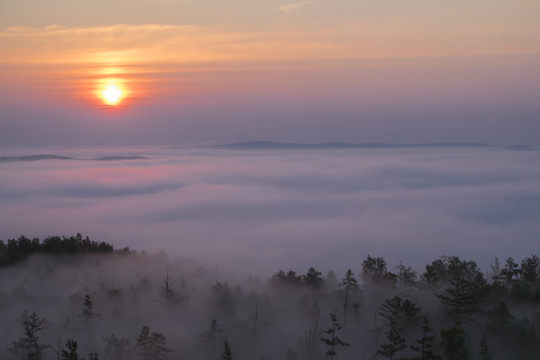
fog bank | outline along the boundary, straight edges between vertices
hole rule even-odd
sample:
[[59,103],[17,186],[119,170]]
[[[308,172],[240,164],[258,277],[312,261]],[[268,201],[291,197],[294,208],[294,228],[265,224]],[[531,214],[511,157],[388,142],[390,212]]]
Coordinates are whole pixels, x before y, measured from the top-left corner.
[[299,271],[313,265],[325,272],[331,269],[341,273],[367,255],[383,254],[393,264],[400,260],[418,269],[427,261],[445,254],[475,258],[483,269],[497,256],[523,258],[540,250],[537,240],[540,227],[540,151],[518,151],[496,147],[412,148],[385,149],[237,150],[167,147],[108,148],[104,147],[58,148],[34,148],[3,148],[1,155],[7,157],[43,154],[52,154],[70,159],[47,158],[36,162],[0,162],[0,238],[41,237],[81,232],[95,240],[152,252],[165,251],[172,256],[189,257],[205,263],[235,268],[239,271],[267,276],[278,268],[294,268]]

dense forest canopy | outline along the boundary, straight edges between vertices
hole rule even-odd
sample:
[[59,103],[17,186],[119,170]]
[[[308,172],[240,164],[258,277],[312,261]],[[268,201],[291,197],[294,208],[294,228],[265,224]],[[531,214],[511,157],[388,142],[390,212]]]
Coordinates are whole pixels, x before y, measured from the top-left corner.
[[0,239],[0,266],[12,265],[21,261],[33,254],[43,253],[46,254],[75,254],[98,253],[106,253],[114,251],[114,246],[105,242],[101,242],[91,241],[88,236],[84,238],[79,232],[74,236],[67,237],[53,236],[48,237],[42,241],[38,238],[30,239],[22,235],[17,239],[10,239],[5,242]]
[[288,360],[313,359],[533,359],[540,358],[540,259],[536,254],[519,261],[509,258],[501,264],[497,258],[487,271],[480,269],[474,261],[452,256],[443,256],[426,265],[421,272],[400,263],[391,268],[384,258],[369,255],[362,257],[344,274],[323,274],[313,266],[303,274],[290,270],[278,270],[267,279],[261,280],[246,273],[244,279],[237,279],[216,268],[204,267],[189,260],[171,259],[163,253],[152,255],[127,249],[116,250],[109,243],[92,241],[79,234],[69,237],[48,237],[42,241],[23,237],[0,242],[0,302],[2,325],[0,329],[0,359],[145,359],[284,359]]

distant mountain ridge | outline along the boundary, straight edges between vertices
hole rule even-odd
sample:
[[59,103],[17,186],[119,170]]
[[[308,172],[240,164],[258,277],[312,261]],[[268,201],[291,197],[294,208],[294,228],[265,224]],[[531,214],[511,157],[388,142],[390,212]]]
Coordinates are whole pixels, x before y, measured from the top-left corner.
[[492,147],[493,145],[478,143],[434,143],[412,144],[375,143],[358,143],[336,142],[330,142],[310,144],[294,143],[285,143],[266,141],[248,141],[228,144],[216,145],[212,146],[215,148],[224,149],[277,149],[355,149],[400,148],[436,147]]

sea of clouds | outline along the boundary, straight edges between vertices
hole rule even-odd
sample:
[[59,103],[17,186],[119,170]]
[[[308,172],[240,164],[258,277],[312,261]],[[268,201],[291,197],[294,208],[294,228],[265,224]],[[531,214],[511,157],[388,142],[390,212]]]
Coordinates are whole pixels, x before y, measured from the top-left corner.
[[[455,255],[475,261],[486,271],[496,256],[503,260],[511,256],[518,261],[540,251],[540,151],[510,149],[499,147],[437,147],[368,149],[232,150],[198,147],[152,147],[114,148],[102,147],[42,148],[1,148],[0,158],[0,239],[5,241],[22,235],[43,238],[50,235],[72,235],[79,232],[93,240],[110,242],[118,248],[127,247],[152,253],[163,250],[173,257],[185,257],[248,274],[268,276],[280,269],[304,272],[310,265],[324,272],[331,270],[341,274],[349,268],[358,273],[367,255],[382,256],[388,261],[390,270],[400,261],[421,271],[424,265],[443,255]],[[42,158],[38,160],[20,156],[53,154],[71,159]]]

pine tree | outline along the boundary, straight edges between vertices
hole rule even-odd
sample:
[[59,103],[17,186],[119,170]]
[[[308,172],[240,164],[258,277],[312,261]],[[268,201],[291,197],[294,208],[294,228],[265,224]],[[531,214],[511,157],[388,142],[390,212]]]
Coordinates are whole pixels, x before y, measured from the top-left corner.
[[501,301],[496,307],[491,310],[487,312],[487,316],[488,320],[487,325],[487,330],[493,333],[503,335],[507,333],[512,325],[513,320],[514,322],[514,317],[508,310],[507,304]]
[[125,338],[119,338],[113,333],[108,337],[104,337],[103,340],[106,344],[105,350],[106,354],[110,355],[113,359],[120,360],[123,358],[129,346],[129,340]]
[[420,277],[420,284],[423,288],[427,290],[431,290],[435,288],[441,279],[437,271],[438,266],[436,262],[433,263],[433,264],[425,266],[425,271]]
[[410,266],[405,268],[405,264],[404,266],[400,260],[398,267],[397,265],[395,269],[397,270],[396,278],[398,287],[400,289],[402,289],[408,287],[409,287],[415,284],[415,280],[417,275],[415,270],[413,270]]
[[441,360],[441,357],[433,353],[433,340],[434,342],[433,329],[429,325],[428,319],[424,316],[422,319],[422,337],[415,341],[418,345],[411,345],[411,349],[419,353],[419,356],[412,358],[415,360]]
[[470,315],[478,312],[478,300],[471,289],[471,283],[478,273],[477,264],[471,261],[463,261],[456,257],[451,257],[447,259],[447,273],[449,277],[449,286],[443,290],[443,292],[435,295],[440,299],[441,303],[448,307],[448,311],[453,320],[454,325],[458,325]]
[[151,343],[150,330],[148,326],[143,326],[143,327],[137,339],[136,347],[138,351],[138,355],[143,358],[143,360],[152,360],[152,347]]
[[151,341],[153,353],[153,357],[152,360],[163,360],[168,359],[168,353],[172,351],[172,350],[166,347],[166,340],[165,336],[161,333],[155,332],[153,332],[151,336]]
[[346,272],[345,276],[342,281],[337,285],[344,288],[345,292],[345,297],[343,307],[343,326],[346,326],[347,313],[348,305],[349,292],[358,291],[359,289],[358,281],[354,278],[354,274],[350,268]]
[[44,350],[51,346],[47,345],[40,345],[38,334],[47,324],[46,318],[41,318],[34,313],[32,313],[29,317],[25,311],[22,316],[21,322],[24,329],[25,336],[16,341],[13,342],[13,347],[8,349],[9,352],[19,356],[23,359],[32,360],[41,360],[43,357]]
[[332,321],[332,326],[328,329],[323,332],[329,336],[321,339],[321,341],[325,343],[329,348],[326,354],[326,358],[330,357],[331,360],[337,355],[337,349],[340,347],[347,347],[351,345],[342,340],[337,336],[337,332],[342,328],[338,323],[336,315],[330,312],[331,323]]
[[419,315],[420,310],[415,304],[408,300],[397,297],[386,300],[378,314],[383,319],[383,326],[386,331],[384,332],[387,341],[380,345],[380,349],[376,353],[392,359],[394,359],[397,354],[403,351],[408,347],[407,343],[411,333],[415,331],[420,325],[421,318]]
[[514,261],[512,257],[508,257],[506,261],[505,265],[501,271],[500,274],[501,279],[504,281],[506,288],[511,290],[513,287],[517,286],[517,284],[520,273],[519,265]]
[[150,330],[148,326],[143,326],[143,327],[137,339],[136,347],[138,351],[138,355],[144,359],[142,360],[163,360],[168,359],[168,353],[172,351],[165,346],[166,342],[165,336],[161,333],[155,332],[150,333]]
[[514,291],[518,296],[524,299],[530,299],[534,301],[540,301],[540,258],[536,255],[532,256],[522,260],[520,270],[519,291]]
[[415,332],[420,326],[423,318],[419,315],[420,309],[414,303],[407,299],[404,299],[401,305],[401,322],[400,327],[402,328],[403,332],[406,342],[408,342],[411,335],[411,333]]
[[222,360],[232,360],[232,355],[230,346],[228,342],[228,341],[225,340],[224,343],[224,351],[221,357]]
[[210,324],[210,330],[203,333],[201,336],[208,345],[209,348],[215,350],[216,346],[216,341],[223,338],[223,334],[224,332],[222,328],[220,326],[216,319],[213,319]]
[[407,345],[404,338],[401,336],[401,332],[394,320],[392,320],[387,324],[388,328],[385,333],[387,340],[387,342],[381,344],[379,349],[376,353],[388,358],[391,360],[395,359],[396,354],[402,351],[407,348]]
[[93,303],[89,294],[87,294],[84,299],[82,317],[87,321],[92,319],[97,316],[96,315],[93,311]]
[[324,287],[325,281],[323,277],[322,278],[322,273],[318,271],[314,268],[310,266],[307,273],[301,277],[301,281],[303,285],[311,287],[315,289],[319,289],[323,287]]
[[466,348],[465,343],[465,332],[462,328],[458,328],[454,326],[454,327],[448,330],[442,328],[440,333],[441,341],[441,345],[442,349],[448,360],[467,360],[469,354]]
[[469,283],[469,291],[471,298],[471,312],[480,313],[480,305],[485,302],[491,290],[490,286],[482,273],[483,272],[478,271],[474,276],[474,277]]
[[371,257],[369,254],[366,259],[362,263],[362,271],[361,276],[364,284],[370,284],[374,285],[388,282],[392,283],[394,279],[394,275],[387,271],[387,265],[385,260],[381,257]]
[[79,360],[77,351],[78,349],[78,342],[72,339],[68,339],[65,344],[66,348],[67,349],[62,349],[61,354],[61,359],[64,360]]

